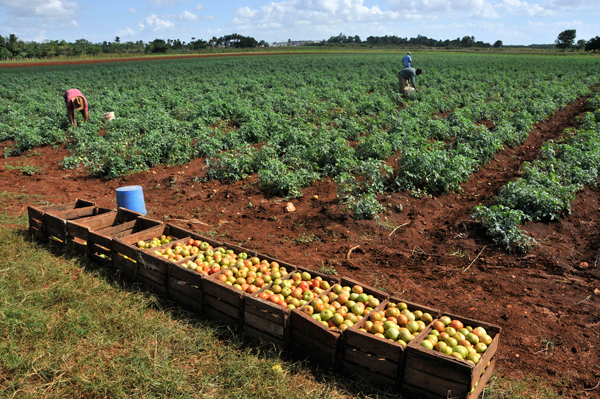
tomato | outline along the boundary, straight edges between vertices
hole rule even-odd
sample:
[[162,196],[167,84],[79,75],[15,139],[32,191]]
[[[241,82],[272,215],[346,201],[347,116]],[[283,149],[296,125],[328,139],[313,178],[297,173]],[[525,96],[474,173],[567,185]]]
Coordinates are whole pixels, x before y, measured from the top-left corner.
[[216,265],[210,268],[210,270],[209,274],[213,274],[219,272],[220,270],[220,266]]
[[455,319],[450,322],[449,326],[454,328],[457,331],[463,328],[464,326],[462,322],[458,320]]
[[258,296],[260,298],[264,300],[268,300],[269,296],[266,292],[262,291],[264,292],[259,293]]
[[227,280],[227,276],[223,274],[221,274],[218,276],[218,280],[222,282],[228,281]]
[[308,291],[309,289],[309,285],[306,281],[302,281],[298,286],[298,288],[302,289],[302,291]]

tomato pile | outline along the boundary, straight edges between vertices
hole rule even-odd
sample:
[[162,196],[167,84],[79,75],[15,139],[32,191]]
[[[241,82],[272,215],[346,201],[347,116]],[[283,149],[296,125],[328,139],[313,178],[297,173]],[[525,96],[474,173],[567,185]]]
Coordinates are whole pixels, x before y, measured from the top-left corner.
[[433,322],[433,328],[429,335],[420,343],[421,346],[448,355],[475,365],[480,361],[483,354],[487,349],[493,340],[483,327],[479,327],[465,326],[461,321],[444,316]]
[[331,329],[337,329],[344,330],[352,326],[364,317],[368,315],[375,307],[379,306],[380,302],[375,296],[364,293],[364,288],[358,284],[352,287],[335,284],[330,290],[315,298],[301,308],[301,310],[326,326]]
[[274,281],[280,280],[282,276],[287,275],[287,271],[285,267],[280,266],[277,262],[269,262],[266,260],[261,260],[257,257],[252,257],[251,259],[239,260],[230,268],[224,270],[216,279],[235,288],[251,294],[255,293],[264,286]]
[[290,278],[284,279],[279,278],[274,280],[272,286],[257,295],[262,299],[267,300],[288,308],[293,309],[304,305],[330,288],[330,283],[319,276],[313,278],[309,272],[305,271],[303,272],[299,271],[292,274]]
[[427,312],[423,312],[420,310],[409,311],[406,302],[395,303],[389,302],[385,310],[372,312],[361,331],[373,334],[376,336],[394,341],[405,346],[411,341],[433,321],[432,315]]
[[149,249],[160,246],[161,245],[169,243],[175,240],[176,239],[170,236],[163,235],[159,237],[155,237],[148,241],[141,240],[137,242],[137,244],[138,248],[143,249]]

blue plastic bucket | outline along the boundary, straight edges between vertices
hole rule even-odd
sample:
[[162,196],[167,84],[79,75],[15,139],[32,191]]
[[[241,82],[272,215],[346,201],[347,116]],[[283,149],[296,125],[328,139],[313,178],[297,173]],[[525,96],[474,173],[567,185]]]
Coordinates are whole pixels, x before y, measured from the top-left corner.
[[147,213],[144,200],[142,186],[127,186],[125,187],[116,188],[117,206],[124,208],[143,214],[141,215],[146,215]]

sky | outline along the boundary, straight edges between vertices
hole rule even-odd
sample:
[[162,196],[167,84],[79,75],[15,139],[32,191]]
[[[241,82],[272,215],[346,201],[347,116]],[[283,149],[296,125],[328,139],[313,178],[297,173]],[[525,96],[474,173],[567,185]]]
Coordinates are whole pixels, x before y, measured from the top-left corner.
[[576,29],[577,40],[600,36],[600,0],[551,0],[531,1],[509,0],[418,0],[414,1],[392,0],[235,0],[231,1],[203,0],[0,0],[0,35],[16,34],[23,41],[65,40],[71,42],[82,38],[94,43],[114,41],[117,36],[122,42],[142,40],[146,42],[156,39],[180,39],[183,43],[196,39],[209,39],[235,33],[271,43],[290,40],[321,40],[344,33],[349,36],[358,35],[363,41],[369,36],[393,35],[409,38],[420,35],[439,40],[454,39],[473,35],[476,40],[491,43],[500,40],[507,45],[552,44],[562,30]]

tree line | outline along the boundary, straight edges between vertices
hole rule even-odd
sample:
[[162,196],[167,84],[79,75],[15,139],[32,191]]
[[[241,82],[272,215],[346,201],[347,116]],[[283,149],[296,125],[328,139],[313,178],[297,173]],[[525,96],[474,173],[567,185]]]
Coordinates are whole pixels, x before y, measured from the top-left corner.
[[[245,48],[268,47],[269,43],[263,40],[259,41],[252,37],[235,33],[219,37],[214,37],[207,41],[193,37],[187,43],[178,39],[158,39],[145,43],[141,40],[122,42],[118,36],[112,42],[106,41],[99,43],[93,43],[85,39],[79,39],[74,42],[67,42],[63,40],[46,40],[40,43],[32,41],[22,41],[14,34],[4,37],[0,34],[0,60],[14,59],[64,57],[89,55],[135,53],[165,53],[169,52],[180,53],[201,51],[212,48]],[[476,40],[474,36],[465,36],[454,39],[438,40],[421,35],[411,38],[405,38],[393,35],[377,36],[368,36],[364,42],[358,35],[341,34],[309,45],[316,46],[357,44],[375,46],[392,45],[403,46],[426,47],[478,48],[503,47],[503,42],[498,40],[492,44]],[[576,29],[568,29],[559,34],[554,44],[556,48],[565,50],[570,49],[593,51],[600,50],[600,36],[587,40],[576,41]]]

